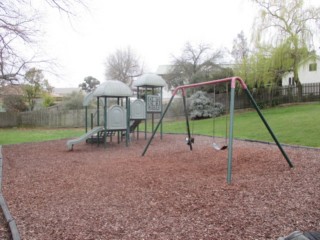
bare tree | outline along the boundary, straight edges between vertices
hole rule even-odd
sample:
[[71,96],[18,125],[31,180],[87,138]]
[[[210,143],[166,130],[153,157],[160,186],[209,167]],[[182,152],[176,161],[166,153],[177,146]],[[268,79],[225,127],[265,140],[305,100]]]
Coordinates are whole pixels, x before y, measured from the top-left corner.
[[87,8],[87,6],[85,2],[85,0],[46,0],[47,3],[52,7],[57,9],[61,12],[67,13],[69,15],[73,15],[75,14],[73,10],[76,6],[80,5],[83,7]]
[[17,81],[17,77],[21,71],[26,66],[30,59],[25,59],[19,51],[18,52],[17,46],[23,44],[27,45],[31,44],[36,31],[33,27],[33,23],[37,18],[36,13],[31,11],[28,15],[23,12],[19,10],[19,5],[25,2],[15,1],[2,1],[0,4],[0,80],[2,83],[7,82],[11,83]]
[[233,41],[233,46],[232,51],[231,53],[234,58],[236,63],[237,63],[237,68],[236,70],[237,74],[247,80],[248,76],[248,70],[249,72],[248,65],[249,49],[247,41],[247,39],[245,36],[243,31],[241,31]]
[[143,71],[143,65],[140,61],[136,54],[134,53],[130,47],[125,48],[127,49],[118,49],[112,54],[107,57],[106,66],[106,70],[105,75],[107,79],[114,79],[119,80],[125,83],[130,86],[131,86],[134,78],[139,76],[142,75]]
[[[37,24],[40,20],[40,16],[36,10],[32,7],[32,0],[1,0],[0,5],[0,86],[12,83],[18,83],[20,77],[24,76],[23,72],[28,69],[31,64],[42,62],[48,62],[48,60],[41,59],[33,53],[28,55],[23,53],[28,51],[32,44],[36,43],[37,38],[37,34],[39,31]],[[75,4],[81,4],[84,6],[84,0],[45,0],[49,5],[68,15],[70,15]],[[26,49],[21,50],[23,45]]]
[[174,59],[172,63],[173,66],[172,69],[166,78],[167,83],[169,88],[177,86],[184,84],[196,82],[200,82],[205,80],[204,78],[220,67],[216,63],[218,59],[222,58],[222,51],[216,51],[211,48],[209,44],[205,44],[201,43],[194,47],[190,42],[187,42],[184,47],[181,55],[177,57],[173,56]]
[[245,36],[243,31],[241,31],[233,41],[233,46],[231,54],[235,59],[238,62],[242,62],[243,60],[244,59],[248,57],[249,53],[249,49],[247,41],[247,39]]

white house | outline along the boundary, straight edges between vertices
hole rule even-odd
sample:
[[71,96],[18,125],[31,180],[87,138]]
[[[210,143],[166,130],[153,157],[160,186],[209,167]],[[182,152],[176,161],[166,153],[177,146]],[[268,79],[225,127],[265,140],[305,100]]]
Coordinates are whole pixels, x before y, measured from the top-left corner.
[[[320,83],[320,57],[318,56],[315,58],[308,58],[300,63],[299,62],[298,71],[299,79],[301,83],[301,84],[316,83]],[[292,71],[287,73],[282,77],[282,86],[290,86],[295,84],[293,76],[293,72]]]

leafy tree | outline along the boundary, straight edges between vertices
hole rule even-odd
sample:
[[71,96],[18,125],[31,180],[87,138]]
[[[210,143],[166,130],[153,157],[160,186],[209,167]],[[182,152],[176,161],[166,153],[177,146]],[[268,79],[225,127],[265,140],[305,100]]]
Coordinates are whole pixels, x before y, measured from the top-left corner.
[[44,91],[47,93],[50,93],[50,95],[53,91],[54,87],[50,85],[49,81],[46,79],[44,79],[42,86]]
[[100,81],[95,78],[91,76],[89,76],[85,78],[83,83],[79,84],[79,87],[83,90],[89,93],[90,92],[92,92],[100,83]]
[[254,88],[259,88],[264,87],[267,83],[272,82],[273,82],[274,76],[273,76],[271,71],[269,71],[270,69],[270,52],[268,47],[264,48],[260,47],[262,48],[257,49],[255,53],[251,55],[248,61],[249,61],[250,67],[250,71],[247,75],[247,81],[248,85]]
[[[221,67],[221,68],[214,72],[210,74],[210,76],[208,80],[211,80],[222,79],[234,76],[234,72],[233,69],[228,67],[224,68]],[[208,92],[213,92],[214,90],[215,89],[213,88],[218,89],[221,91],[226,91],[226,85],[222,84],[220,84],[216,86],[210,85],[204,88]]]
[[44,79],[44,75],[42,74],[42,70],[36,69],[37,68],[32,68],[26,72],[24,79],[25,79],[25,84],[23,85],[24,95],[25,93],[25,98],[28,104],[30,112],[34,109],[36,103],[36,99],[40,98],[44,92],[52,91],[52,87],[51,87],[46,79]]
[[23,96],[17,95],[7,95],[9,96],[5,96],[3,100],[4,106],[5,107],[7,111],[20,112],[26,111],[28,108],[24,101],[24,100]]
[[[296,61],[292,57],[292,53],[291,42],[292,41],[289,40],[285,41],[277,47],[271,48],[270,67],[270,72],[271,70],[274,78],[274,81],[276,85],[281,85],[282,83],[282,77],[284,73],[288,72],[293,70],[294,61]],[[299,48],[297,51],[300,56],[305,56],[312,55],[305,46],[304,48]]]
[[194,83],[197,82],[201,82],[207,79],[211,73],[220,68],[215,62],[222,57],[222,52],[213,50],[210,45],[201,43],[194,47],[190,42],[187,42],[184,47],[181,55],[177,57],[173,56],[174,59],[172,63],[173,66],[171,71],[166,78],[167,83],[169,88],[178,86],[184,84]]
[[258,45],[260,45],[263,40],[268,41],[273,46],[283,45],[285,43],[289,43],[290,49],[289,48],[290,57],[292,60],[292,68],[294,76],[294,80],[300,90],[300,94],[302,94],[302,89],[298,74],[298,63],[305,58],[307,52],[300,49],[305,49],[312,45],[311,43],[315,26],[320,23],[320,7],[313,7],[305,8],[303,0],[253,0],[260,8],[260,17],[257,19],[256,24],[255,38]]
[[134,78],[139,76],[143,74],[143,68],[142,64],[139,59],[129,46],[125,49],[118,49],[112,54],[107,57],[106,66],[106,70],[105,75],[107,79],[113,79],[121,81],[125,83],[130,86],[132,85],[133,81]]

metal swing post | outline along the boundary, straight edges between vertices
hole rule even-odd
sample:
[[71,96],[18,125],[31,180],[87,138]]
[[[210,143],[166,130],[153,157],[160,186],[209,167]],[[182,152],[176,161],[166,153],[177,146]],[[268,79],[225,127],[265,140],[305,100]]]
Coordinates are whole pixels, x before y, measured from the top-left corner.
[[232,164],[233,146],[233,135],[234,117],[234,109],[235,91],[236,79],[234,78],[233,77],[231,81],[230,100],[230,104],[229,109],[230,113],[229,126],[229,132],[228,151],[228,155],[227,174],[227,183],[229,184],[231,183],[232,169]]
[[169,102],[162,115],[159,121],[150,138],[148,142],[143,151],[142,156],[144,156],[155,135],[159,127],[162,123],[163,119],[169,108],[175,96],[176,92],[171,96],[171,97]]
[[186,105],[186,93],[185,89],[182,89],[183,100],[185,116],[186,120],[186,124],[188,137],[186,140],[188,145],[189,145],[191,152],[192,150],[193,139],[191,137],[189,121],[187,108]]
[[[228,128],[227,124],[227,110],[226,112],[226,126],[225,141],[225,145],[220,146],[214,141],[212,145],[214,149],[219,151],[220,150],[224,150],[228,148],[227,137]],[[215,139],[215,116],[213,116],[213,133],[212,132],[213,139]],[[214,104],[214,108],[216,104],[216,95],[215,84],[214,87],[214,98],[213,96]],[[227,99],[229,95],[228,94],[228,87],[226,83],[226,91],[227,93],[226,97],[225,106],[227,106]]]
[[281,145],[274,133],[261,112],[256,102],[248,89],[249,88],[245,88],[245,91],[252,104],[257,112],[262,121],[269,132],[271,136],[275,142],[290,167],[293,168],[294,166],[292,163],[284,150]]

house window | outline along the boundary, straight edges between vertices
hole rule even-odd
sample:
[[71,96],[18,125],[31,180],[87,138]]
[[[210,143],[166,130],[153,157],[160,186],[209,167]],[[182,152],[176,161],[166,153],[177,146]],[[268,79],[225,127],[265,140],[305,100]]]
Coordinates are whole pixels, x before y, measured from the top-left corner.
[[289,77],[289,85],[291,85],[292,81],[291,77]]
[[309,71],[317,71],[317,63],[312,63],[310,64],[309,65]]

